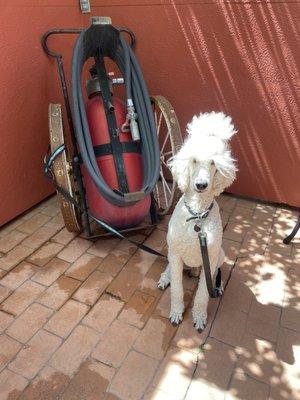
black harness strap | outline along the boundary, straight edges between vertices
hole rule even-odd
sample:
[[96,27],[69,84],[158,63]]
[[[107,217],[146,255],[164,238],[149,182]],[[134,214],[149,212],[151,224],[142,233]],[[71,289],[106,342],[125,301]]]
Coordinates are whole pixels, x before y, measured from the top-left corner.
[[120,191],[124,193],[128,193],[129,191],[128,184],[125,171],[124,163],[122,153],[122,146],[119,139],[116,118],[113,110],[111,110],[112,102],[112,98],[110,88],[104,63],[103,55],[98,52],[95,58],[95,62],[97,73],[98,78],[101,90],[104,106],[108,127],[111,142],[110,143],[112,152],[114,159],[119,186]]
[[[122,153],[136,153],[141,154],[141,150],[140,145],[138,142],[129,141],[131,142],[120,142],[120,148]],[[94,152],[96,157],[112,154],[113,154],[113,149],[111,143],[109,143],[100,145],[94,147]]]
[[[129,141],[131,142],[120,142],[122,153],[134,153],[141,154],[140,144],[137,142]],[[99,145],[93,147],[94,151],[96,157],[99,157],[113,154],[111,143],[108,143]],[[80,163],[82,163],[82,159],[80,155],[80,153],[78,156],[80,160]]]

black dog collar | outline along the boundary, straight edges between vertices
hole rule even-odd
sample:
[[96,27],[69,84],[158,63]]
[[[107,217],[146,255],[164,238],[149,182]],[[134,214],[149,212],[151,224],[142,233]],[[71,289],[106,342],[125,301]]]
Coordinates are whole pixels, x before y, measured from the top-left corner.
[[195,220],[195,224],[194,229],[198,233],[201,229],[200,223],[202,219],[203,219],[207,218],[210,212],[213,207],[213,201],[210,205],[209,208],[205,210],[200,212],[196,212],[189,207],[185,200],[184,201],[185,206],[189,212],[192,216],[185,221],[188,222],[192,220]]

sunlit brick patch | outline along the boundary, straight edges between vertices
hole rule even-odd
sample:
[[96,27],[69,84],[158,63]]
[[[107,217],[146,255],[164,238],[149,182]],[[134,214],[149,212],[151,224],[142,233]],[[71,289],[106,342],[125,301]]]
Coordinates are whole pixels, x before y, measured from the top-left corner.
[[[170,289],[162,293],[155,284],[166,265],[166,259],[142,252],[129,243],[112,237],[91,241],[67,231],[63,223],[56,197],[52,197],[0,229],[0,400],[199,400],[236,400],[241,399],[298,400],[300,391],[300,235],[289,245],[284,245],[281,240],[289,234],[297,219],[297,213],[290,209],[223,194],[219,199],[224,231],[223,246],[226,256],[223,268],[224,296],[209,301],[207,326],[201,334],[194,329],[191,316],[191,308],[198,279],[184,274],[185,310],[183,322],[176,328],[169,323]],[[167,250],[166,238],[169,215],[154,229],[131,233],[132,238],[166,254]]]

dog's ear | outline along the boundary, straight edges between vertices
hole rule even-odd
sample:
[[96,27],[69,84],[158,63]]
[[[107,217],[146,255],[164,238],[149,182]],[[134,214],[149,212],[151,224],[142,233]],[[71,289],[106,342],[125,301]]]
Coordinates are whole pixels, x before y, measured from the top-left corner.
[[189,166],[190,162],[188,157],[185,157],[184,151],[183,147],[177,154],[168,161],[168,166],[170,169],[174,180],[177,184],[179,188],[183,194],[187,190],[189,183],[189,177],[190,171]]
[[232,184],[235,179],[237,170],[236,164],[234,159],[232,158],[229,149],[222,154],[222,155],[214,157],[214,162],[217,170],[214,179],[213,184],[213,188],[214,196],[220,195],[224,190]]

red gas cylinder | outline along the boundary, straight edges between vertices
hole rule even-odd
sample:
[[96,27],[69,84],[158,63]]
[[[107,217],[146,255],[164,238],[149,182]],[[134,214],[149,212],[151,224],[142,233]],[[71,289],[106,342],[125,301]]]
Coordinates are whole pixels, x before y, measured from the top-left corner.
[[[124,229],[136,226],[143,221],[149,212],[151,200],[149,195],[132,206],[120,207],[110,204],[99,192],[84,166],[83,165],[82,170],[88,205],[91,213],[97,218],[102,220],[115,228]],[[89,99],[86,104],[86,112],[93,146],[110,143],[110,138],[102,97],[96,85],[91,84],[92,90],[88,88]],[[123,153],[124,166],[126,174],[129,192],[135,192],[141,190],[143,181],[143,166],[141,153]],[[102,176],[110,188],[114,189],[118,189],[118,182],[113,154],[97,156],[97,163]],[[113,105],[118,129],[123,125],[126,119],[126,108],[123,101],[113,96]],[[123,132],[118,135],[121,142],[127,142],[132,141],[131,132]],[[96,90],[92,89],[96,86]]]

